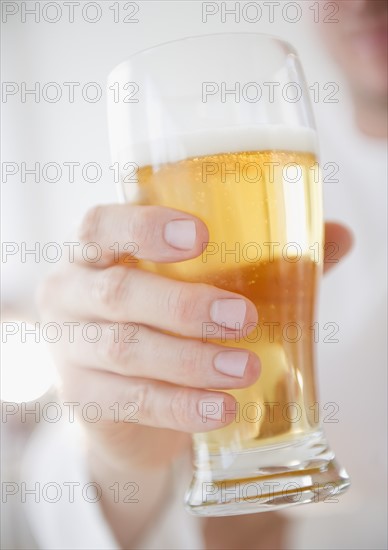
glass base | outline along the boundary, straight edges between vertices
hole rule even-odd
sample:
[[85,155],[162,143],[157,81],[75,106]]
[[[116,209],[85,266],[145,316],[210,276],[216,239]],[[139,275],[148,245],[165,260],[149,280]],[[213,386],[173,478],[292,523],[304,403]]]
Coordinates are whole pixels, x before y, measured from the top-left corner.
[[197,449],[197,468],[190,486],[185,497],[185,506],[188,511],[198,516],[222,516],[255,513],[274,510],[294,505],[312,502],[336,502],[338,496],[350,486],[350,480],[345,470],[337,465],[334,454],[329,448],[322,431],[317,431],[301,440],[244,451],[230,451],[217,454],[208,454],[206,447]]

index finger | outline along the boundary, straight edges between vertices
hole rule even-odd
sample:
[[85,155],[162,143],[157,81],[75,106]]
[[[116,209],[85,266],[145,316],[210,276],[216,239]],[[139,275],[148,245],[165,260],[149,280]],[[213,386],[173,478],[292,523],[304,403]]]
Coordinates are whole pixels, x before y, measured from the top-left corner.
[[[113,204],[104,206],[98,206],[91,209],[84,218],[78,234],[78,238],[82,249],[87,245],[93,245],[100,251],[100,256],[97,261],[93,262],[93,267],[106,267],[129,257],[158,262],[179,262],[199,256],[207,245],[209,237],[206,225],[198,218],[182,211],[160,206],[141,206],[126,204]],[[84,263],[85,257],[78,253],[77,262]]]

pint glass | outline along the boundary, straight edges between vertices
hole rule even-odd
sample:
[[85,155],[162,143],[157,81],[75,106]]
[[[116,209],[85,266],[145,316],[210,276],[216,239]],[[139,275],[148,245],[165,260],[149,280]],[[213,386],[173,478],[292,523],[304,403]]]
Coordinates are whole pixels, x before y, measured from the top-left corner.
[[238,338],[231,338],[226,326],[216,329],[212,323],[204,323],[202,340],[254,351],[261,358],[262,370],[259,379],[250,387],[231,392],[237,400],[234,411],[218,411],[218,403],[206,403],[201,415],[204,423],[215,414],[234,415],[234,421],[222,429],[194,434],[194,476],[185,500],[187,509],[198,515],[228,515],[264,511],[295,504],[333,499],[349,486],[348,475],[337,464],[322,431],[314,364],[315,308],[323,261],[323,222],[316,134],[307,87],[297,55],[292,46],[276,38],[258,34],[233,33],[195,37],[168,43],[136,54],[113,70],[108,81],[110,139],[113,159],[120,173],[119,189],[123,199],[136,204],[165,206],[193,214],[205,222],[209,231],[209,243],[204,243],[201,257],[178,263],[159,264],[142,261],[140,267],[177,280],[206,283],[247,296],[258,308],[259,322],[243,329]]

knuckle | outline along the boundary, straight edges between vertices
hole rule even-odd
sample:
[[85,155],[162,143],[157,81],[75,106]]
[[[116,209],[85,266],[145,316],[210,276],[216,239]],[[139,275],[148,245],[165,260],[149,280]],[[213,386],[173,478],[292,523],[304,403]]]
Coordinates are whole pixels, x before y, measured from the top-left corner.
[[100,272],[95,281],[92,291],[94,297],[105,307],[110,310],[127,299],[129,291],[129,270],[123,267],[114,266]]
[[196,301],[193,294],[182,284],[174,284],[168,294],[167,299],[167,310],[169,314],[176,323],[186,323],[193,318],[196,306]]
[[105,363],[109,365],[114,364],[122,367],[121,371],[124,375],[128,373],[128,366],[134,359],[135,351],[135,347],[123,336],[124,332],[124,325],[120,323],[116,323],[107,327],[103,334],[103,338],[99,342],[98,352]]
[[191,384],[203,383],[203,376],[205,357],[204,347],[196,343],[183,343],[179,355],[180,367],[180,371],[185,380],[189,380]]
[[138,409],[141,422],[149,422],[154,418],[153,411],[153,400],[152,393],[150,385],[146,382],[142,382],[137,379],[136,383],[131,384],[128,398],[130,403],[134,404]]
[[157,218],[154,207],[149,206],[142,207],[134,208],[132,215],[129,219],[128,224],[128,232],[132,241],[138,244],[138,246],[143,245],[146,243],[155,243],[157,235]]
[[170,410],[172,418],[178,426],[185,428],[185,431],[196,423],[197,418],[196,407],[191,395],[192,390],[189,388],[182,388],[177,390],[170,402]]
[[101,225],[104,208],[103,206],[95,206],[88,211],[84,217],[81,223],[80,227],[78,231],[78,237],[81,242],[94,242],[99,234],[99,230]]

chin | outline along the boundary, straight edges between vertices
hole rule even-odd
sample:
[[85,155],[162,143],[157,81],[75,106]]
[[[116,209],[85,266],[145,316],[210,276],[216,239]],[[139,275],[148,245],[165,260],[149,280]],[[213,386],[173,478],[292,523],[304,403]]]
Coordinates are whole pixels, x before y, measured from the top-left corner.
[[388,102],[388,93],[387,80],[381,80],[381,74],[374,77],[370,74],[369,78],[364,78],[359,84],[359,90],[364,97],[376,103],[376,105],[386,105]]
[[388,98],[388,77],[387,68],[385,64],[383,66],[379,63],[374,65],[369,64],[369,65],[360,63],[357,67],[353,67],[353,70],[348,72],[348,76],[352,87],[360,96],[374,100],[379,103],[386,102]]

